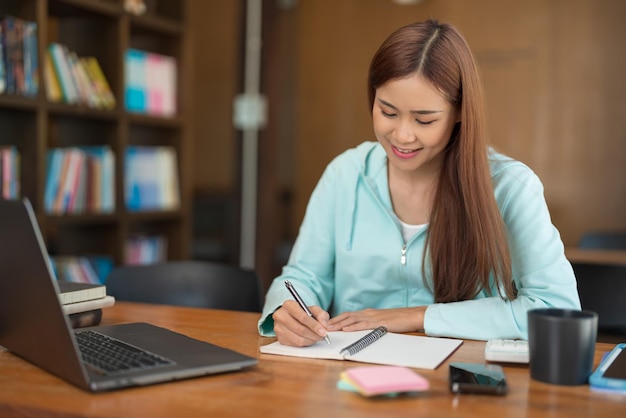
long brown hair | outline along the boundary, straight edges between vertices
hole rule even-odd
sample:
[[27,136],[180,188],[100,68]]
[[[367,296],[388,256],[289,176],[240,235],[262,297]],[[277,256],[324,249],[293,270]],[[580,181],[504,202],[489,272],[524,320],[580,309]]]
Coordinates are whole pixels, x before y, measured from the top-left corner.
[[516,298],[516,290],[512,279],[511,262],[505,226],[494,196],[488,160],[483,94],[478,69],[468,44],[460,33],[451,25],[430,20],[405,26],[397,30],[386,39],[375,54],[370,65],[368,81],[370,109],[373,109],[376,89],[391,80],[403,78],[418,73],[435,86],[459,113],[460,117],[446,150],[430,217],[424,258],[430,257],[433,291],[436,302],[449,302],[472,299],[483,289],[490,293],[492,274],[501,297],[511,299]]

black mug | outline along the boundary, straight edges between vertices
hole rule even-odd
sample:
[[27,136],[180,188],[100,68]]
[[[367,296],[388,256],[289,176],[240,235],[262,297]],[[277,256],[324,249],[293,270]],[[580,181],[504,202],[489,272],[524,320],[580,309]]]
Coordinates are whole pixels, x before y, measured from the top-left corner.
[[598,315],[594,312],[563,309],[535,309],[528,311],[528,333],[530,372],[532,378],[543,382],[561,385],[579,385],[586,384],[592,371],[597,333]]

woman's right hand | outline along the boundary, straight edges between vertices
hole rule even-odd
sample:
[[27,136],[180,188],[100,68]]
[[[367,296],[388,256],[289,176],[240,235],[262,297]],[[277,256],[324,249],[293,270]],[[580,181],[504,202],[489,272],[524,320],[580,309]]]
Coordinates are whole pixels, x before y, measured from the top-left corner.
[[311,312],[317,320],[308,316],[295,300],[286,300],[282,306],[273,313],[272,317],[274,321],[274,330],[278,340],[282,345],[297,346],[303,347],[311,345],[325,337],[328,332],[326,328],[330,315],[318,306],[308,306]]

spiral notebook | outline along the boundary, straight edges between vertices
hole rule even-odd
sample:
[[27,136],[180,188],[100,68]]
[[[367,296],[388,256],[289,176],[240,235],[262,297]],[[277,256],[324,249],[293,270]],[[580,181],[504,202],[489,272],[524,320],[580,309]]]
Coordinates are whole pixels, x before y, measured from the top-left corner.
[[328,332],[331,345],[322,340],[308,347],[296,347],[283,345],[277,341],[260,347],[260,353],[298,357],[324,359],[345,360],[367,363],[427,369],[435,369],[459,347],[463,341],[456,339],[431,337],[402,334],[388,332],[381,327],[374,330],[369,330],[349,332]]

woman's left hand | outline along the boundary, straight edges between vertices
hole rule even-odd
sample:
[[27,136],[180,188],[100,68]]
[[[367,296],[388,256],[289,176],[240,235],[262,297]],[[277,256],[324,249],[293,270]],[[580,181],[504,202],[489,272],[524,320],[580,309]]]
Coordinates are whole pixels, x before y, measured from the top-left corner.
[[381,326],[385,326],[389,331],[398,333],[420,331],[424,329],[424,317],[426,306],[418,306],[420,307],[385,309],[367,309],[359,311],[342,313],[330,319],[327,328],[330,331],[353,331],[371,329]]

